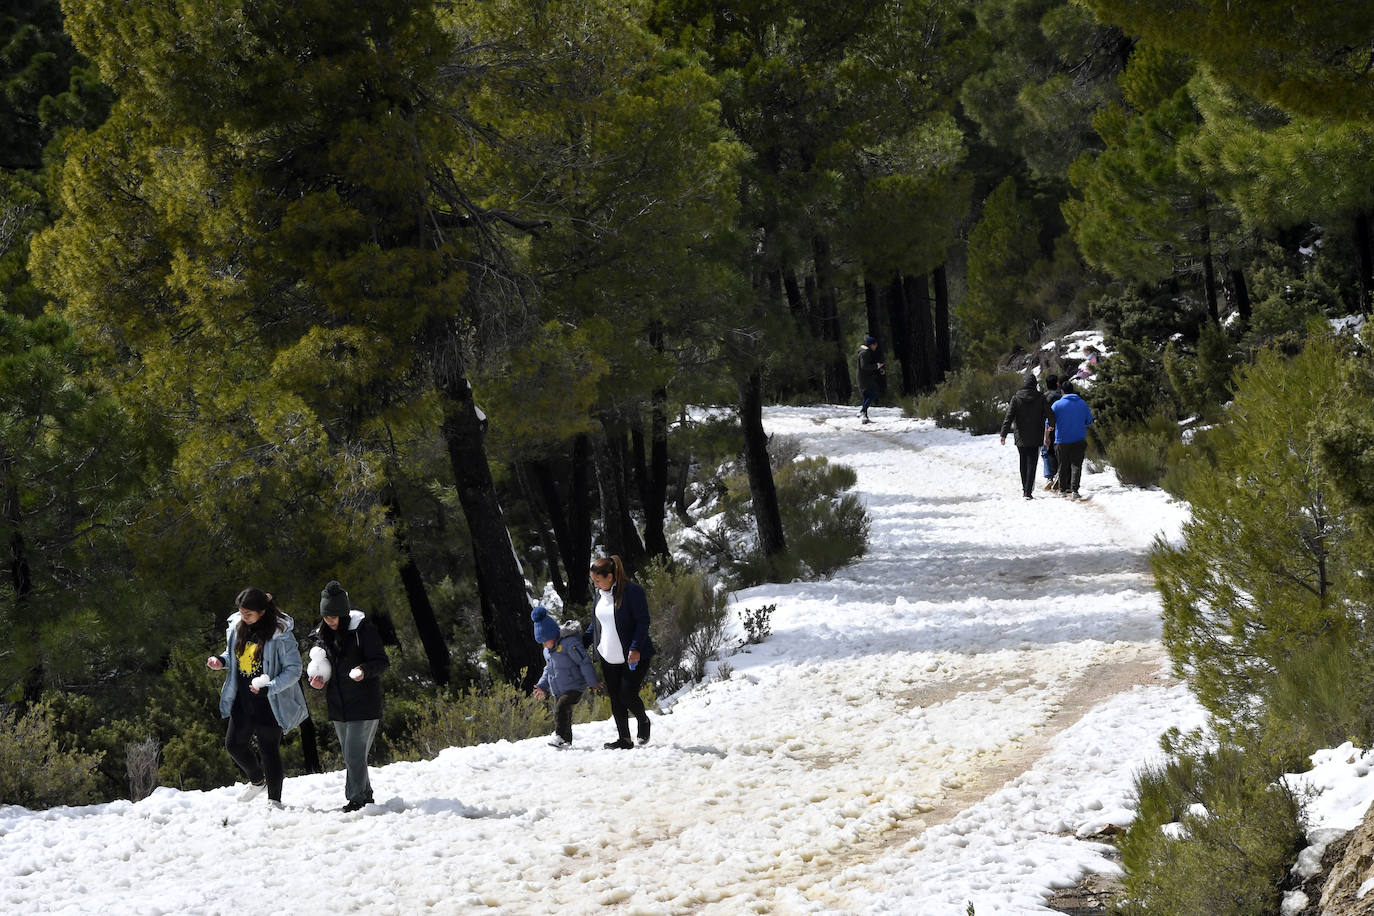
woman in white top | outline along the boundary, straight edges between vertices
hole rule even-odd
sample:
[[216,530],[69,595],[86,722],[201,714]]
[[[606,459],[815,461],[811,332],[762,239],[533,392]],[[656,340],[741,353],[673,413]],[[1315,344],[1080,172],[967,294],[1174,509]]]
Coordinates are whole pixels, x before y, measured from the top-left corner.
[[[617,740],[604,744],[607,749],[626,749],[649,742],[651,723],[639,694],[654,652],[649,633],[649,615],[647,597],[642,587],[629,581],[620,556],[596,558],[591,565],[590,574],[597,596],[586,643],[594,647],[601,660],[602,675],[618,734]],[[629,716],[633,712],[637,722],[637,742],[630,741]]]

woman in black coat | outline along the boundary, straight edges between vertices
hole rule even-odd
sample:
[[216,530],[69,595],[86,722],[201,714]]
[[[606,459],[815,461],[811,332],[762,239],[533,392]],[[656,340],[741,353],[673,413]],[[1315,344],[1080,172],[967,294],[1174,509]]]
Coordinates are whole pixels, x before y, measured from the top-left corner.
[[628,721],[631,712],[637,720],[637,743],[642,746],[650,740],[651,723],[639,694],[654,652],[649,633],[649,614],[647,597],[642,587],[629,581],[620,556],[598,558],[591,564],[590,575],[597,596],[586,642],[594,648],[601,660],[602,676],[618,734],[617,740],[605,744],[606,748],[627,749],[635,746],[630,737]]
[[352,608],[347,592],[337,581],[330,581],[322,591],[320,609],[323,620],[313,635],[318,645],[324,649],[330,671],[322,675],[308,670],[310,686],[325,690],[328,713],[338,737],[346,772],[344,811],[355,811],[374,801],[368,770],[368,757],[382,714],[381,674],[389,667],[389,661],[378,632],[362,611]]

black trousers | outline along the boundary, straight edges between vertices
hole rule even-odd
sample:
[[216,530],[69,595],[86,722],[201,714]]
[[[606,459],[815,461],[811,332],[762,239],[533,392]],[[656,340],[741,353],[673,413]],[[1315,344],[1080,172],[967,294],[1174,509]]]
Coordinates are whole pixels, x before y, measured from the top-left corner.
[[1022,446],[1018,446],[1020,474],[1024,496],[1031,496],[1033,491],[1038,469],[1038,462],[1040,445]]
[[1069,443],[1059,443],[1058,448],[1059,467],[1058,478],[1059,483],[1057,489],[1061,492],[1078,494],[1079,490],[1083,465],[1086,456],[1087,444],[1086,439]]
[[[225,740],[226,749],[231,757],[251,782],[267,781],[269,798],[280,802],[284,777],[284,768],[280,751],[283,729],[276,724],[264,725],[256,723],[236,706],[231,712]],[[254,752],[253,739],[257,739],[258,751]]]
[[557,697],[555,704],[554,716],[555,720],[555,733],[570,744],[572,740],[572,719],[575,707],[582,695],[582,691],[570,690]]
[[640,734],[647,734],[648,718],[639,693],[648,671],[648,661],[642,658],[634,670],[630,670],[627,664],[613,664],[602,659],[602,673],[618,735],[621,740],[627,742],[631,741],[628,720],[631,713],[635,716]]

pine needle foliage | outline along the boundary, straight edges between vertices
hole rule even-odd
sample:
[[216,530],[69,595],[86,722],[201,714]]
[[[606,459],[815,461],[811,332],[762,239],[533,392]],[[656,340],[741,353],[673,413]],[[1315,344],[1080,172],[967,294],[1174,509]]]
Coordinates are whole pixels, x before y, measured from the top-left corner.
[[1279,912],[1280,885],[1304,840],[1301,800],[1276,780],[1277,771],[1260,756],[1247,754],[1234,747],[1205,747],[1196,734],[1181,738],[1175,734],[1165,742],[1175,752],[1165,763],[1145,769],[1137,778],[1137,816],[1120,841],[1126,888],[1114,911],[1123,916],[1244,916]]
[[94,801],[97,782],[96,768],[102,757],[67,745],[59,736],[61,731],[50,702],[45,700],[31,707],[23,714],[12,708],[0,716],[0,805],[14,804],[37,809],[62,804],[78,804]]
[[[1362,580],[1371,543],[1368,535],[1354,528],[1319,454],[1323,430],[1339,416],[1351,393],[1342,384],[1343,353],[1331,339],[1316,339],[1292,359],[1269,350],[1239,374],[1227,425],[1208,436],[1212,461],[1194,466],[1182,478],[1183,495],[1193,510],[1178,544],[1157,540],[1151,558],[1163,603],[1164,640],[1177,672],[1186,678],[1222,733],[1266,733],[1266,741],[1293,748],[1294,730],[1265,712],[1280,693],[1288,710],[1307,707],[1293,692],[1326,709],[1332,707],[1301,688],[1316,683],[1309,665],[1331,647],[1343,647],[1356,659],[1365,640],[1367,587]],[[1336,739],[1358,723],[1344,722],[1333,726]]]

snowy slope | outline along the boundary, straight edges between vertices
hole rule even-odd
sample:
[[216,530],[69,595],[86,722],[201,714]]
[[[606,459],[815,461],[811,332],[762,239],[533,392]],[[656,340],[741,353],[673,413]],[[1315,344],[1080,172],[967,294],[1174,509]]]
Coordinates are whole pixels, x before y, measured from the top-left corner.
[[606,721],[576,727],[574,749],[558,752],[541,739],[446,750],[431,762],[391,765],[372,774],[379,805],[342,815],[342,772],[287,779],[284,811],[235,802],[235,786],[204,793],[161,790],[145,801],[37,812],[0,807],[0,911],[34,913],[528,913],[889,913],[963,916],[969,902],[985,914],[1045,913],[1047,895],[1093,869],[1111,870],[1100,846],[1078,838],[1127,819],[1131,773],[1158,753],[1156,738],[1167,727],[1201,724],[1198,706],[1166,673],[1146,555],[1155,534],[1175,535],[1185,513],[1161,492],[1126,490],[1109,474],[1085,474],[1086,503],[1021,498],[1014,447],[874,409],[875,423],[860,428],[850,408],[773,408],[765,414],[769,431],[801,438],[805,451],[853,466],[873,524],[871,554],[830,581],[761,586],[735,595],[739,609],[776,604],[770,639],[728,659],[733,673],[679,697],[655,722],[652,745],[631,751],[602,750],[614,731]]

